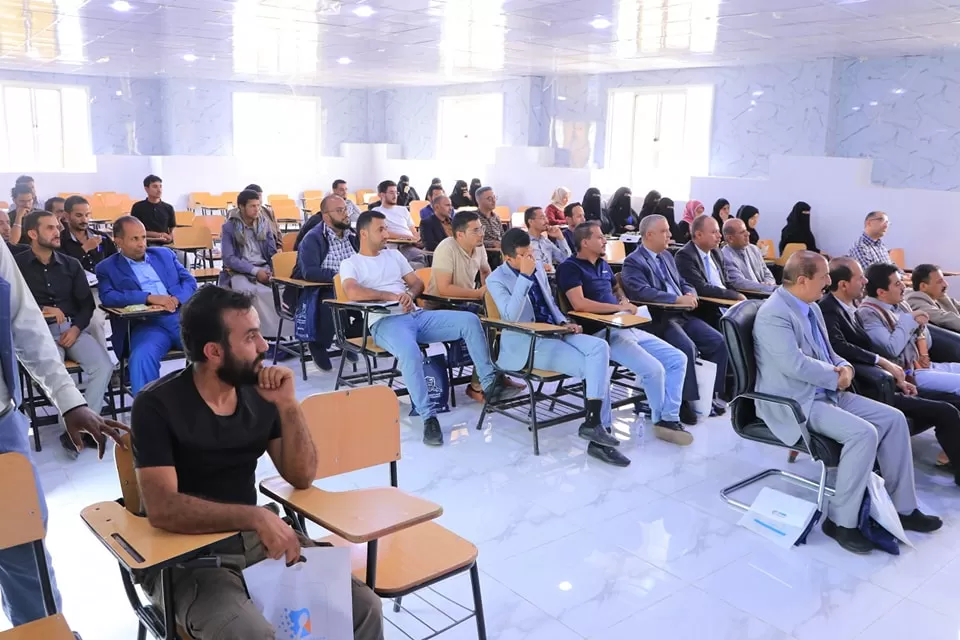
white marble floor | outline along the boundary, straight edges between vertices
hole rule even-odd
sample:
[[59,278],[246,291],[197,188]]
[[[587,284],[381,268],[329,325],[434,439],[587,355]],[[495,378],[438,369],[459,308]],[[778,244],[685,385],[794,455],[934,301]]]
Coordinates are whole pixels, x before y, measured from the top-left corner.
[[[931,433],[913,439],[922,508],[945,518],[946,528],[930,536],[914,534],[915,549],[905,548],[899,558],[877,551],[865,557],[848,554],[817,530],[807,546],[784,551],[737,525],[738,514],[717,496],[721,487],[766,467],[786,465],[786,452],[744,441],[734,434],[726,417],[707,420],[692,429],[697,441],[685,449],[656,440],[628,410],[617,413],[617,429],[634,464],[625,469],[612,468],[585,456],[585,443],[575,436],[575,424],[556,426],[541,434],[541,456],[534,457],[528,430],[504,418],[487,419],[481,431],[475,430],[479,407],[461,395],[460,407],[441,417],[447,444],[438,450],[421,445],[419,419],[404,418],[399,487],[443,504],[442,523],[477,544],[489,638],[505,640],[625,640],[639,637],[702,640],[901,638],[910,635],[927,640],[957,640],[960,630],[960,492],[950,477],[931,469],[937,448]],[[135,637],[136,621],[124,597],[116,564],[80,521],[79,509],[93,502],[115,499],[120,493],[112,457],[99,462],[90,450],[72,463],[59,451],[55,426],[43,431],[44,449],[37,458],[51,513],[48,539],[69,622],[88,640],[128,640]],[[356,473],[327,483],[337,488],[388,483],[385,467]],[[309,383],[299,382],[300,396],[332,389],[333,377],[311,367]],[[470,604],[469,581],[462,575],[437,588],[458,602]],[[476,638],[476,627],[469,621],[440,636],[447,640]],[[411,618],[395,617],[404,628],[425,633]],[[257,472],[262,477],[274,472],[266,457]],[[800,460],[795,467],[811,475],[813,466]],[[410,407],[404,398],[400,409],[405,417]]]

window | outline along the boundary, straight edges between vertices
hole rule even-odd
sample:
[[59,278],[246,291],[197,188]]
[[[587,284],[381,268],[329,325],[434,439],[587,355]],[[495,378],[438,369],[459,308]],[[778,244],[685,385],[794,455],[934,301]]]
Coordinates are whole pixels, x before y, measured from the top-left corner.
[[235,156],[260,156],[278,158],[293,157],[303,160],[316,160],[321,154],[320,102],[319,98],[275,94],[234,92],[233,97],[233,148]]
[[82,87],[59,87],[42,85],[0,84],[0,170],[17,172],[26,171],[92,170],[93,157],[90,128],[89,101],[87,90]]
[[690,177],[706,175],[709,169],[710,140],[713,94],[713,86],[684,86],[618,90],[611,91],[608,102],[607,147],[606,167],[619,183],[629,184],[635,191],[640,192],[655,188],[676,198],[683,199],[689,197]]
[[489,164],[494,162],[496,149],[502,145],[503,133],[503,94],[480,94],[466,96],[444,97],[439,99],[438,136],[438,157],[442,159],[452,159],[469,158]]
[[700,52],[714,52],[716,44],[719,0],[618,0],[616,7],[616,51],[620,57],[632,57],[640,53],[651,53],[666,49]]

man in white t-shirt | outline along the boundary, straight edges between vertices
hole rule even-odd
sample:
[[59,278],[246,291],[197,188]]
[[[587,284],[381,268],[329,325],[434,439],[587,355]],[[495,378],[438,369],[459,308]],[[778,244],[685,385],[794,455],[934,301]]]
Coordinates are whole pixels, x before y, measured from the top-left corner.
[[423,443],[434,446],[442,445],[443,437],[433,404],[429,398],[419,345],[464,340],[487,399],[494,401],[517,391],[505,388],[503,377],[496,374],[490,359],[484,331],[477,316],[469,312],[443,310],[427,311],[418,308],[413,301],[424,291],[424,285],[405,258],[398,251],[386,249],[389,234],[385,214],[376,210],[361,213],[356,226],[360,239],[360,252],[342,261],[339,272],[347,299],[356,302],[398,302],[401,313],[369,315],[370,333],[376,344],[396,357],[411,399],[424,423]]
[[[407,208],[398,204],[398,192],[396,183],[390,180],[385,180],[378,185],[378,194],[382,204],[372,210],[382,213],[385,217],[386,225],[386,237],[390,240],[407,241],[403,243],[389,243],[389,247],[398,249],[399,251],[415,269],[427,267],[423,251],[417,246],[420,242],[420,235]],[[410,244],[410,240],[418,244]]]

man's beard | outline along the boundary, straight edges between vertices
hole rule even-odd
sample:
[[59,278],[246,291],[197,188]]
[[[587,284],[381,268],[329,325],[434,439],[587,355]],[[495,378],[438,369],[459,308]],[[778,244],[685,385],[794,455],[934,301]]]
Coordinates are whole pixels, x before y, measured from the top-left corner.
[[235,387],[254,385],[258,383],[259,376],[258,367],[265,359],[266,353],[259,354],[253,362],[244,362],[235,357],[228,347],[225,352],[225,357],[224,361],[216,371],[217,375],[222,381]]
[[343,231],[350,229],[351,227],[349,220],[345,221],[332,221],[332,226],[336,229]]
[[60,244],[58,240],[52,240],[38,239],[37,241],[39,246],[48,249],[52,250],[56,250],[60,249]]

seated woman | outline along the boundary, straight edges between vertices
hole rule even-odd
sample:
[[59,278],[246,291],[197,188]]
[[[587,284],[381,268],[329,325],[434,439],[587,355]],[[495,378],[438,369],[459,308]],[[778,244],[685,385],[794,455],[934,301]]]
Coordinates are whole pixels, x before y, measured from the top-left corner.
[[558,187],[551,196],[551,203],[544,209],[549,225],[564,225],[566,222],[563,211],[566,206],[569,202],[571,192],[568,188],[562,187]]
[[608,207],[608,214],[613,227],[613,233],[619,235],[636,230],[639,220],[637,214],[632,208],[632,191],[627,187],[620,187],[613,195],[610,200]]
[[759,219],[760,214],[758,209],[751,205],[743,205],[738,209],[737,218],[743,220],[747,227],[749,235],[749,243],[756,245],[759,241],[759,235],[756,229]]
[[454,210],[457,210],[464,207],[474,207],[477,206],[469,191],[466,181],[462,180],[457,180],[450,194],[450,197]]
[[794,243],[804,244],[808,251],[819,252],[815,238],[810,228],[810,218],[811,206],[805,202],[800,201],[796,203],[787,218],[786,224],[782,229],[779,247],[779,253],[782,255],[787,244]]
[[725,222],[731,217],[730,210],[730,205],[729,201],[723,198],[720,198],[714,203],[712,216],[717,220],[718,226],[722,229]]
[[687,202],[684,210],[682,221],[677,225],[677,233],[674,234],[674,241],[681,244],[688,242],[691,238],[691,229],[694,219],[703,214],[705,209],[702,203],[697,200],[692,200]]

